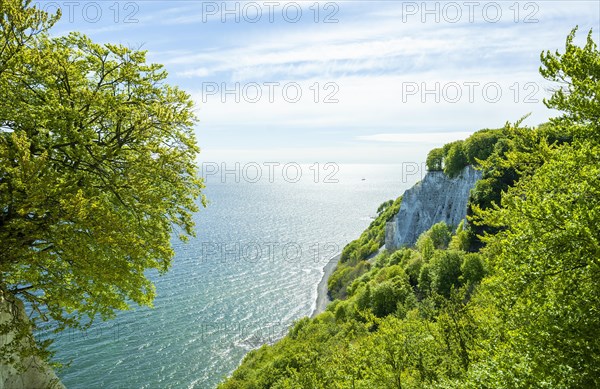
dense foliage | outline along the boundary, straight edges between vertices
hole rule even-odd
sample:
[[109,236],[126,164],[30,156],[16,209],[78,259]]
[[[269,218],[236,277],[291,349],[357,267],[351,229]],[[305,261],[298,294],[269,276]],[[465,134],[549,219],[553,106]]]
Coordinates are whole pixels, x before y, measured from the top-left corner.
[[[192,101],[187,94],[165,83],[166,74],[160,65],[146,64],[145,52],[111,44],[99,45],[79,33],[51,39],[47,32],[55,20],[22,0],[9,0],[0,2],[0,204],[0,289],[28,302],[33,311],[30,323],[10,323],[0,328],[0,335],[15,330],[16,325],[35,325],[50,318],[61,327],[89,325],[96,316],[106,319],[133,303],[151,306],[154,295],[154,286],[146,277],[147,269],[168,270],[172,256],[171,239],[175,228],[183,236],[193,234],[192,212],[196,210],[202,184],[198,177],[195,159],[199,151],[192,130],[195,120]],[[7,357],[11,351],[7,345],[0,356]],[[20,341],[16,338],[12,345],[18,349]]]
[[401,198],[397,198],[399,199],[386,201],[379,206],[378,211],[378,216],[361,235],[358,239],[351,242],[342,251],[339,263],[333,273],[328,280],[328,287],[329,293],[332,298],[346,298],[346,288],[352,281],[369,270],[371,264],[369,261],[380,249],[385,244],[385,230],[386,224],[398,211],[400,206]]
[[[438,171],[441,153],[445,170],[450,150],[461,148],[463,163],[476,163],[485,173],[471,196],[471,221],[481,228],[484,246],[476,252],[469,252],[471,231],[462,224],[451,235],[444,224],[437,224],[419,238],[415,247],[380,253],[362,273],[342,284],[346,298],[333,301],[325,312],[313,319],[300,319],[281,342],[250,352],[237,370],[220,387],[229,388],[600,388],[600,285],[600,183],[600,53],[590,34],[584,47],[573,46],[574,30],[568,37],[564,54],[543,53],[541,72],[547,79],[564,83],[546,103],[548,107],[560,109],[564,114],[537,128],[525,128],[519,123],[497,130],[485,130],[460,143],[454,143],[432,155]],[[357,264],[364,257],[356,245],[348,249]]]
[[443,148],[445,156],[443,162],[444,166],[443,170],[446,175],[451,178],[456,177],[468,164],[468,158],[465,152],[464,141],[456,141],[446,145]]
[[428,171],[443,171],[444,149],[442,148],[435,148],[430,151],[427,156],[426,164]]
[[[334,300],[325,312],[313,320],[303,319],[294,326],[286,338],[272,346],[265,346],[248,354],[243,364],[222,387],[227,388],[277,388],[382,387],[416,387],[435,382],[442,374],[461,375],[469,364],[472,334],[467,320],[470,314],[463,302],[487,272],[483,256],[455,250],[434,249],[430,259],[425,258],[417,249],[404,248],[393,253],[383,252],[376,257],[371,268],[348,285],[346,300]],[[436,235],[435,230],[448,230],[443,223],[423,235]]]

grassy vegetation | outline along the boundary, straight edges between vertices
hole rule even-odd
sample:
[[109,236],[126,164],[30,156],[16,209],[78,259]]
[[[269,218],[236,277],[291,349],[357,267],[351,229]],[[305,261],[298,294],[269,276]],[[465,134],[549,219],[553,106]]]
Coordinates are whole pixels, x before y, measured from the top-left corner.
[[387,222],[398,212],[401,202],[401,197],[394,201],[392,200],[382,203],[378,209],[378,216],[362,234],[359,238],[351,242],[343,249],[340,261],[328,281],[328,288],[330,296],[334,299],[344,299],[347,295],[347,286],[355,279],[366,273],[370,269],[371,265],[367,260],[381,248],[385,242],[385,227]]
[[[466,313],[462,311],[464,301],[487,272],[487,266],[482,255],[453,250],[434,249],[430,260],[416,249],[405,248],[392,253],[384,252],[374,257],[374,264],[343,286],[345,300],[336,299],[324,313],[312,320],[305,318],[296,323],[284,339],[272,346],[265,346],[248,354],[242,365],[221,388],[265,388],[396,387],[405,381],[417,384],[432,382],[443,373],[460,372],[468,357],[466,349],[454,332],[457,328],[461,331],[469,331],[465,327]],[[355,269],[365,269],[359,264]]]

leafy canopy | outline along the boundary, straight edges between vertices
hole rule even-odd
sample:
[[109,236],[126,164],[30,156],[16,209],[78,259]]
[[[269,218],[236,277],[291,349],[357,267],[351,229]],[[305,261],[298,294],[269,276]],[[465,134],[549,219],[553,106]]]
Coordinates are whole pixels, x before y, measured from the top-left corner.
[[452,178],[457,177],[468,163],[467,157],[464,151],[464,141],[457,141],[448,145],[447,152],[444,159],[444,172],[448,177]]
[[427,156],[426,164],[428,171],[443,171],[443,166],[444,152],[443,148],[435,148],[430,151]]
[[115,310],[127,309],[130,303],[152,305],[154,286],[146,277],[147,269],[168,270],[173,254],[170,241],[173,233],[178,231],[181,238],[194,233],[192,215],[198,208],[196,200],[201,196],[202,183],[198,176],[195,160],[199,150],[193,133],[194,117],[191,96],[165,82],[167,75],[160,65],[146,63],[146,52],[112,44],[98,45],[79,33],[51,39],[46,31],[55,20],[25,2],[10,0],[1,2],[0,64],[0,288],[28,301],[38,314],[33,319],[51,317],[62,326],[81,326],[99,315],[104,319],[113,317]]
[[593,41],[592,30],[588,33],[586,43],[583,47],[578,46],[573,43],[577,29],[575,27],[567,37],[564,53],[557,52],[553,54],[549,51],[541,54],[541,62],[540,73],[547,79],[559,84],[550,99],[543,100],[548,107],[562,111],[563,115],[554,120],[555,123],[568,126],[575,125],[588,130],[581,135],[589,135],[598,137],[600,130],[600,58],[597,44]]

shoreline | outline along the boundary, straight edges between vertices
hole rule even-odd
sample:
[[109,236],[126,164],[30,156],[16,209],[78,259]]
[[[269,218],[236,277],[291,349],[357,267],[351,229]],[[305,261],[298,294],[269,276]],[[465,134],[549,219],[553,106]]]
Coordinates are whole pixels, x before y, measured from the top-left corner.
[[326,307],[331,301],[328,294],[328,289],[327,285],[329,277],[330,277],[338,263],[341,256],[341,252],[331,257],[323,269],[324,273],[321,280],[318,285],[317,290],[317,294],[316,305],[314,310],[310,317],[313,318],[319,314],[325,311]]

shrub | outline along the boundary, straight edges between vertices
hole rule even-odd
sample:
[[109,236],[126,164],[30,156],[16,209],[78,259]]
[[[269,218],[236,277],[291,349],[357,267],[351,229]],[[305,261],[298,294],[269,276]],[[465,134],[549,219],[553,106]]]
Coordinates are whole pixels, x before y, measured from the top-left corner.
[[463,284],[468,284],[473,285],[478,283],[485,277],[486,273],[485,265],[483,259],[481,255],[476,253],[466,254],[461,267],[461,280]]
[[448,177],[453,178],[459,175],[463,168],[468,165],[468,161],[463,149],[463,141],[457,141],[449,144],[448,152],[444,159],[444,172]]
[[456,230],[454,237],[453,235],[449,244],[449,249],[453,250],[464,251],[468,251],[471,243],[471,238],[469,232],[465,227],[465,219],[459,225]]
[[431,289],[431,284],[430,265],[426,263],[422,266],[419,274],[418,283],[418,288],[420,292],[424,295],[429,294]]
[[458,252],[448,251],[436,251],[436,252],[430,263],[430,268],[431,290],[436,292],[446,297],[449,297],[453,286],[456,287],[460,286],[460,280],[462,259]]
[[430,171],[443,171],[444,148],[437,148],[432,150],[428,154],[426,161],[427,169]]
[[388,200],[380,205],[377,210],[377,213],[378,215],[385,211],[388,208],[393,205],[394,201],[395,200]]
[[446,223],[442,221],[433,225],[428,232],[428,233],[431,238],[433,244],[436,249],[446,249],[450,241],[452,235],[452,231],[451,227],[446,224]]
[[405,266],[405,270],[409,278],[409,283],[410,281],[411,286],[416,287],[418,286],[420,272],[424,264],[424,260],[419,256],[415,256],[408,261]]
[[371,307],[373,312],[376,316],[381,318],[396,312],[399,304],[403,304],[407,297],[412,294],[412,291],[406,280],[406,277],[398,276],[390,280],[380,283],[373,287],[371,295]]
[[433,241],[427,232],[424,232],[418,239],[416,243],[416,247],[426,262],[430,260],[433,255],[435,248]]
[[501,130],[481,130],[471,135],[463,144],[465,155],[469,164],[476,165],[478,164],[478,160],[485,160],[491,156],[494,151],[496,144],[502,135]]

